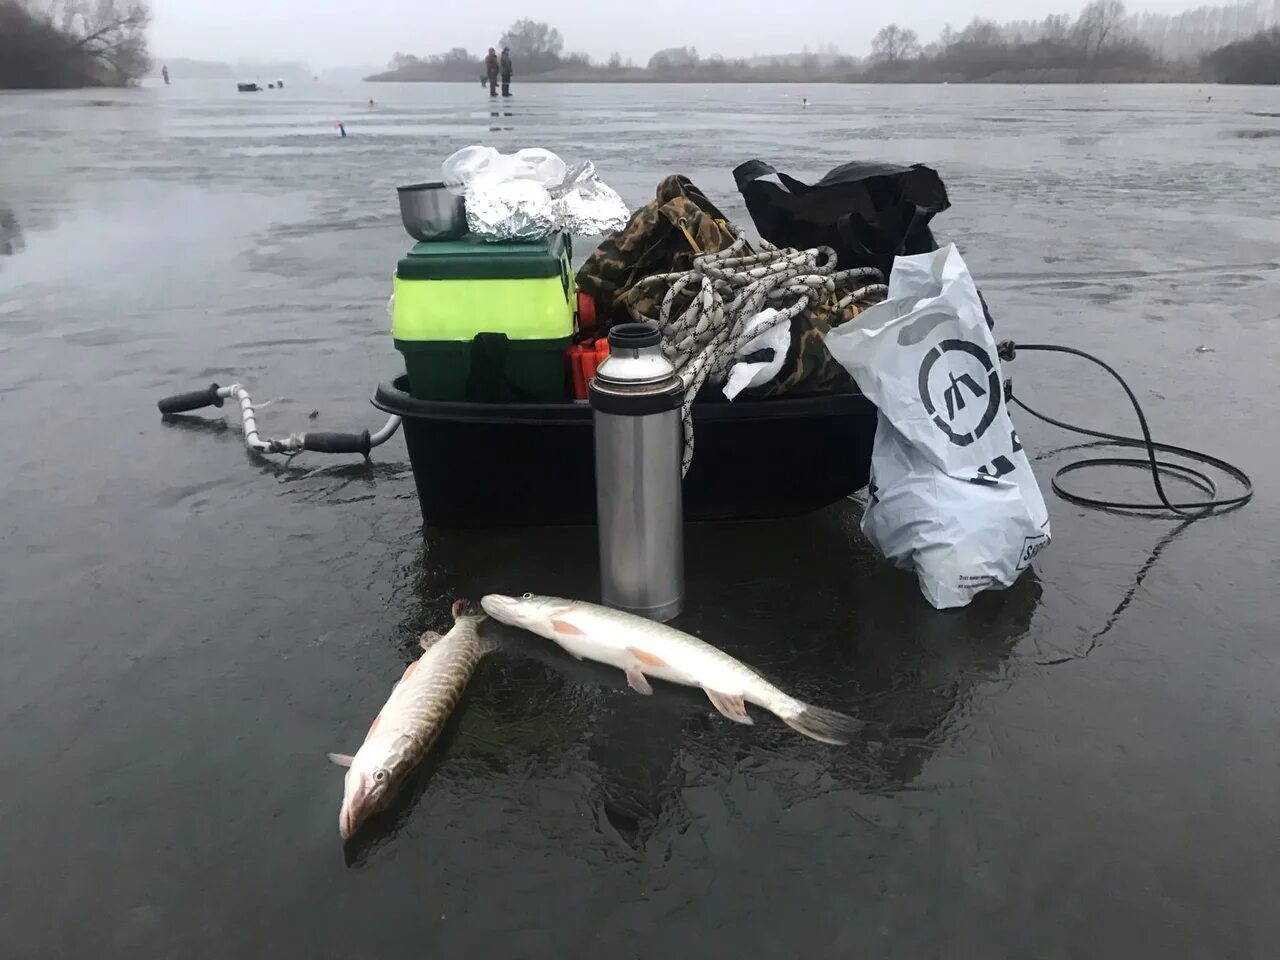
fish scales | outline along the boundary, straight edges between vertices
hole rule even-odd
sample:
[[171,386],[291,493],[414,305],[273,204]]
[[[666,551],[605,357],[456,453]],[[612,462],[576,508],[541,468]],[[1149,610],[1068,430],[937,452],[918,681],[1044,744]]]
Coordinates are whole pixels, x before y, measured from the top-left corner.
[[349,766],[344,783],[344,797],[339,819],[340,834],[347,840],[369,816],[386,806],[412,770],[431,749],[457,705],[475,669],[494,644],[480,637],[477,627],[484,615],[458,615],[452,629],[442,637],[423,635],[424,654],[408,667],[371,725],[364,742],[353,758],[331,753],[332,760]]
[[820,741],[838,745],[847,744],[861,724],[855,718],[803,702],[780,689],[751,667],[710,644],[674,628],[626,612],[576,600],[531,595],[511,597],[494,594],[481,598],[484,611],[498,621],[523,628],[557,643],[572,655],[618,667],[625,672],[629,685],[640,694],[650,694],[649,677],[702,688],[715,708],[727,718],[742,724],[754,723],[745,707],[748,702],[768,710],[798,732]]

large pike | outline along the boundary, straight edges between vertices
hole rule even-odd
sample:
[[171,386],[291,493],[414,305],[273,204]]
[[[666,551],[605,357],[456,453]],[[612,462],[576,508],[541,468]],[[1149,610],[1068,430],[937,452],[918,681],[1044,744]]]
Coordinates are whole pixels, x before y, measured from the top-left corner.
[[810,705],[780,690],[752,668],[702,640],[665,625],[628,613],[580,601],[526,594],[519,598],[488,594],[481,601],[484,611],[495,619],[552,640],[575,657],[589,659],[624,669],[630,688],[643,695],[652,693],[647,676],[704,689],[713,706],[723,715],[737,723],[752,724],[744,704],[750,702],[770,711],[799,733],[826,743],[844,745],[861,724],[844,714]]
[[347,768],[339,824],[342,839],[350,839],[369,816],[385,807],[410,773],[433,745],[482,657],[496,646],[478,635],[478,626],[486,617],[469,611],[464,600],[453,604],[454,626],[443,636],[427,632],[421,639],[423,654],[408,666],[370,727],[365,740],[355,755],[328,754],[331,761]]

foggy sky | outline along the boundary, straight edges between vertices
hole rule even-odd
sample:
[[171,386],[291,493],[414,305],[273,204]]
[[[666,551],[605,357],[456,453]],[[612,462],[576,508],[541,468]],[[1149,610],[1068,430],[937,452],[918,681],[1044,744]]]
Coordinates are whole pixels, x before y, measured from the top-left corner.
[[[1041,18],[1053,13],[1077,13],[1084,0],[919,0],[913,3],[825,0],[715,0],[700,3],[687,0],[464,0],[152,0],[151,47],[158,58],[303,60],[316,69],[367,64],[382,67],[396,51],[423,55],[461,46],[477,53],[496,43],[503,30],[521,16],[546,21],[563,33],[567,51],[583,51],[600,60],[617,51],[643,65],[654,51],[664,47],[693,45],[703,57],[716,53],[731,57],[794,52],[833,43],[849,54],[866,55],[874,32],[891,21],[914,29],[926,43],[948,22],[958,29],[978,14],[1001,21]],[[1175,14],[1198,4],[1195,0],[1149,0],[1129,5],[1129,9]]]

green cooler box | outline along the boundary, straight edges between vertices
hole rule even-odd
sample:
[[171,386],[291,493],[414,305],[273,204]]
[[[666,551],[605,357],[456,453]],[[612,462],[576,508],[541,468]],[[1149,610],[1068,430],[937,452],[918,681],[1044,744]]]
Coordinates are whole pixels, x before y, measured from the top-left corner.
[[573,336],[575,293],[570,264],[570,244],[567,235],[555,234],[542,241],[490,243],[469,236],[458,241],[417,243],[399,262],[394,280],[392,331],[396,347],[404,356],[411,395],[420,399],[490,402],[562,402],[568,398],[565,352]]

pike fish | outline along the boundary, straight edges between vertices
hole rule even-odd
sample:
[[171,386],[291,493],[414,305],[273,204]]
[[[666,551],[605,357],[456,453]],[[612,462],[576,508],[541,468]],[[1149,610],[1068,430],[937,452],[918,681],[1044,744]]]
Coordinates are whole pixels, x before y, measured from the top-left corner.
[[329,760],[347,768],[338,829],[343,840],[349,840],[372,814],[385,808],[412,770],[434,744],[482,657],[497,646],[479,636],[478,626],[485,618],[483,614],[471,611],[464,600],[453,603],[454,626],[444,635],[425,633],[421,639],[422,655],[408,666],[369,729],[364,742],[354,756],[330,753]]
[[579,601],[526,594],[518,598],[494,594],[482,597],[481,606],[489,616],[556,642],[570,654],[620,668],[625,672],[629,686],[639,694],[652,694],[648,676],[703,689],[714,707],[727,718],[742,724],[754,723],[745,708],[748,702],[768,710],[799,733],[824,743],[845,745],[862,723],[844,714],[814,706],[785,693],[747,665],[702,640],[665,625],[626,612]]

